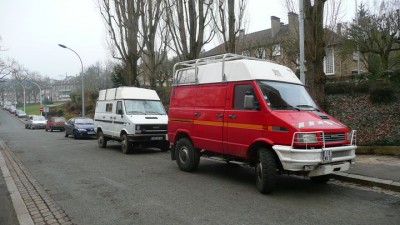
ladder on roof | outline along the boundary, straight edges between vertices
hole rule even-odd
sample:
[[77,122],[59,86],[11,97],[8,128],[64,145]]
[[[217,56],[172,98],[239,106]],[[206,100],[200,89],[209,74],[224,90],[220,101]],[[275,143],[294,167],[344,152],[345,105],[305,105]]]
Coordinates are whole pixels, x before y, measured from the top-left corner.
[[195,73],[195,83],[198,83],[198,66],[205,65],[222,62],[222,82],[226,82],[225,67],[225,62],[230,61],[246,59],[248,60],[265,61],[267,60],[246,56],[229,53],[225,54],[217,55],[198,59],[185,61],[176,63],[173,68],[173,74],[174,82],[173,80],[174,85],[177,85],[177,78],[175,77],[177,70],[187,70],[194,69]]

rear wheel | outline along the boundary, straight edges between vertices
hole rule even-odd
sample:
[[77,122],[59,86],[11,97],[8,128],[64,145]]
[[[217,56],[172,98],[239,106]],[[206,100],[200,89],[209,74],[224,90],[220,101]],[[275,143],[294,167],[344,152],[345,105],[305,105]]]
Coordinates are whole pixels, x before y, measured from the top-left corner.
[[121,143],[122,151],[124,154],[129,154],[132,150],[132,145],[133,144],[129,143],[128,138],[126,134],[124,134],[123,136],[122,134],[122,139]]
[[196,170],[199,164],[200,158],[200,153],[194,147],[192,143],[189,139],[185,138],[181,138],[183,139],[179,139],[176,145],[176,152],[175,150],[177,164],[181,170],[189,172]]
[[328,182],[331,178],[332,177],[331,174],[327,174],[327,175],[318,176],[312,177],[310,177],[311,181],[316,183],[320,183],[322,184]]
[[275,189],[277,181],[277,165],[273,152],[268,150],[265,148],[260,148],[258,151],[258,162],[257,162],[255,170],[256,174],[256,185],[259,191],[264,194],[270,193]]
[[107,142],[107,140],[104,136],[103,132],[101,131],[99,131],[98,134],[98,146],[101,148],[106,148]]

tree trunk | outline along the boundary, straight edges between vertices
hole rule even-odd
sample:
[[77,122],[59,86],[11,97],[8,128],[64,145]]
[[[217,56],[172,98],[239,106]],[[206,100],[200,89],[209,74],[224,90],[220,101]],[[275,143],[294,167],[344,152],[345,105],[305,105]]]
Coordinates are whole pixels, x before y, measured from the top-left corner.
[[228,52],[233,53],[235,53],[235,43],[236,39],[235,34],[235,13],[234,9],[235,5],[234,6],[235,2],[234,0],[228,0],[228,15],[229,37]]

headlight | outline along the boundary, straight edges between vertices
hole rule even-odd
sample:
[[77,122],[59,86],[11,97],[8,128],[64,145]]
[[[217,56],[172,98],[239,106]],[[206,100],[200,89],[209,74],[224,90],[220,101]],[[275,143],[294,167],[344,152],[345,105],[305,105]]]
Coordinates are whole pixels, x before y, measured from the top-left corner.
[[299,133],[297,138],[297,142],[300,143],[308,144],[309,143],[318,143],[317,136],[315,133]]
[[352,131],[349,131],[347,134],[347,140],[351,141],[352,135]]

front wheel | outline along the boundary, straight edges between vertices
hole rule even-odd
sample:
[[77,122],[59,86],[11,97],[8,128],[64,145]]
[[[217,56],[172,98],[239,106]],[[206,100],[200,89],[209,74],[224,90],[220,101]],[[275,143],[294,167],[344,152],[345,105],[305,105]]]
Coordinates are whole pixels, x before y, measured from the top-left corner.
[[132,145],[133,144],[129,143],[128,138],[126,134],[124,134],[123,136],[122,134],[122,139],[121,143],[122,151],[124,154],[129,154],[132,150]]
[[258,161],[256,165],[255,171],[256,173],[256,184],[257,188],[261,193],[266,194],[270,193],[275,189],[277,182],[277,164],[275,160],[275,157],[272,151],[265,148],[262,148],[258,150]]
[[312,182],[323,184],[329,181],[331,178],[332,177],[331,174],[326,174],[328,175],[324,175],[311,177],[310,178]]
[[64,136],[67,137],[69,136],[67,132],[67,130],[65,130],[65,132]]
[[98,134],[98,146],[101,148],[106,148],[107,142],[107,140],[104,136],[103,132],[101,131],[99,131]]
[[189,139],[185,138],[181,138],[183,139],[179,139],[176,145],[175,155],[177,163],[177,164],[181,170],[189,172],[196,170],[199,164],[200,158],[200,153],[194,147],[192,143]]

